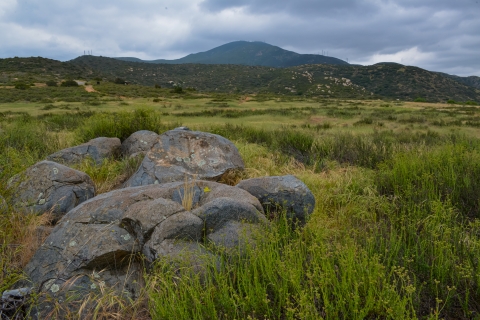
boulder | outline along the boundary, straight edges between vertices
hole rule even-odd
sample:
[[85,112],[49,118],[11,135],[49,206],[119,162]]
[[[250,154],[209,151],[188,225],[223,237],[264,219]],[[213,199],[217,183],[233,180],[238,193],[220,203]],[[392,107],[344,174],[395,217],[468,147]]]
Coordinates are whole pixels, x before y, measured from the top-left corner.
[[14,188],[12,199],[12,203],[15,207],[24,211],[40,214],[49,211],[53,213],[55,221],[59,219],[65,214],[81,203],[94,197],[95,193],[95,187],[93,182],[88,175],[84,173],[54,162],[48,161],[41,161],[15,177],[9,183],[9,188]]
[[119,156],[121,149],[121,143],[119,138],[113,138],[99,137],[77,146],[61,150],[51,155],[47,156],[47,160],[53,161],[64,164],[69,165],[81,162],[84,159],[88,157],[94,160],[96,164],[101,164],[104,159]]
[[279,210],[286,210],[288,216],[301,222],[305,222],[308,216],[312,213],[315,206],[315,200],[314,196],[307,186],[303,182],[292,175],[278,176],[255,178],[242,181],[235,186],[247,191],[259,200],[267,214],[274,214]]
[[131,135],[125,140],[122,142],[121,147],[122,155],[126,157],[135,157],[138,155],[145,155],[153,146],[157,141],[159,135],[154,132],[146,130],[142,130],[136,132]]
[[125,183],[125,187],[137,186],[178,181],[182,181],[189,176],[194,176],[198,179],[203,180],[217,181],[221,179],[224,174],[231,170],[244,168],[244,163],[236,147],[228,140],[218,135],[202,132],[192,131],[180,128],[166,132],[158,137],[157,141],[146,155],[137,172]]
[[[268,223],[263,214],[263,210],[257,199],[242,189],[208,181],[196,181],[186,185],[182,182],[126,188],[99,195],[83,203],[66,214],[55,227],[51,233],[26,266],[25,271],[32,282],[43,292],[56,297],[69,291],[72,286],[78,291],[87,293],[98,288],[98,283],[110,284],[117,290],[123,290],[124,284],[128,289],[128,294],[133,297],[137,296],[142,285],[138,278],[142,268],[135,258],[138,253],[143,253],[149,263],[161,258],[189,265],[195,272],[203,270],[209,262],[216,261],[217,256],[203,247],[204,241],[211,241],[222,246],[222,236],[228,231],[228,241],[223,243],[231,247],[242,242],[237,238],[244,234],[243,229],[245,223],[260,227],[262,223]],[[187,210],[179,203],[178,194],[182,194],[181,189],[185,190],[181,198],[189,195],[198,197],[196,202],[192,201],[192,210]],[[134,272],[133,276],[128,275],[129,270]],[[214,195],[224,195],[217,199]],[[223,230],[221,235],[214,233]]]

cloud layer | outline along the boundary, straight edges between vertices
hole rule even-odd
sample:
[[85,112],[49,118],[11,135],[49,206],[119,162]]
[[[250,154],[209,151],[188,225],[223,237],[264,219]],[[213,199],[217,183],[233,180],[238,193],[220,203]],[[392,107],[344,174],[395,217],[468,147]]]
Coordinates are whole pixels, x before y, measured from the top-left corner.
[[352,63],[370,64],[382,61],[391,61],[459,75],[480,75],[480,0],[338,0],[334,1],[318,0],[142,0],[135,1],[117,0],[94,1],[90,0],[42,0],[1,0],[0,5],[0,57],[27,56],[41,56],[62,60],[68,60],[83,54],[84,50],[92,50],[94,55],[113,56],[133,56],[145,59],[178,58],[190,53],[205,51],[228,42],[239,40],[259,40],[301,53],[318,53],[327,52],[331,56],[347,59]]

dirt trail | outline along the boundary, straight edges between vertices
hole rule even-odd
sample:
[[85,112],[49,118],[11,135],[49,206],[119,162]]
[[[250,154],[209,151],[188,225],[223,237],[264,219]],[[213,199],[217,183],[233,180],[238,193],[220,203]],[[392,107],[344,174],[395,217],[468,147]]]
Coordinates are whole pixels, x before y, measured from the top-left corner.
[[93,87],[92,85],[85,85],[84,87],[87,92],[97,92]]

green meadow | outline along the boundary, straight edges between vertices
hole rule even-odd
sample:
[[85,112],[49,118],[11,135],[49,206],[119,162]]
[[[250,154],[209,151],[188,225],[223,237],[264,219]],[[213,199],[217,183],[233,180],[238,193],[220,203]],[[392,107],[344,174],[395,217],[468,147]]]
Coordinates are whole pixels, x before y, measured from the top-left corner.
[[[205,94],[186,90],[180,93],[164,89],[104,84],[92,87],[97,91],[88,93],[82,88],[53,88],[55,96],[49,94],[50,88],[32,88],[24,91],[0,87],[0,172],[0,194],[8,201],[10,194],[7,184],[11,177],[56,151],[101,136],[126,138],[133,132],[144,129],[159,133],[180,126],[219,134],[233,141],[244,158],[247,169],[229,182],[233,184],[240,179],[270,175],[294,174],[308,185],[316,197],[316,207],[305,227],[295,227],[283,216],[274,217],[271,228],[265,231],[265,241],[237,255],[221,253],[221,268],[212,267],[204,274],[195,274],[186,267],[173,266],[164,261],[158,261],[150,273],[145,273],[146,287],[141,299],[133,301],[105,289],[99,296],[84,297],[85,301],[97,301],[89,316],[96,319],[479,319],[480,313],[480,108],[470,104],[436,104],[398,101],[322,99],[268,95]],[[8,206],[0,216],[0,291],[7,289],[23,277],[22,268],[42,241],[33,232],[38,226],[50,224],[48,215],[38,217],[21,215]],[[76,166],[94,180],[99,194],[117,188],[135,170],[141,159],[110,159],[97,168],[88,160]]]

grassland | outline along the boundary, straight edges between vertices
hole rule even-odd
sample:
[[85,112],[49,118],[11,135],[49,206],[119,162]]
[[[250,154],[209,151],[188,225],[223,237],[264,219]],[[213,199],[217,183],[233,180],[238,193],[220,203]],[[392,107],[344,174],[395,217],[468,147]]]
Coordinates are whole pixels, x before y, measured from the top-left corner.
[[[221,269],[214,269],[201,278],[185,269],[176,269],[160,260],[152,273],[145,276],[147,285],[143,298],[137,301],[116,298],[107,292],[103,296],[89,297],[99,302],[95,311],[98,318],[149,319],[472,319],[480,317],[480,201],[480,109],[475,106],[372,100],[335,100],[263,95],[201,94],[193,92],[177,95],[168,90],[131,86],[119,93],[107,85],[93,86],[98,91],[85,100],[67,102],[61,99],[0,104],[0,194],[8,200],[7,180],[12,176],[57,150],[100,136],[117,136],[122,139],[142,128],[160,133],[179,125],[220,134],[232,140],[241,152],[247,167],[244,178],[268,175],[295,174],[306,183],[315,194],[317,205],[305,228],[293,229],[283,217],[278,217],[272,229],[264,235],[269,240],[237,257],[223,256]],[[48,217],[24,217],[9,208],[0,218],[0,290],[7,288],[22,277],[21,270],[39,242],[30,236],[37,225],[48,224]],[[102,193],[112,189],[135,168],[136,163],[126,159],[107,161],[99,168],[86,161],[77,167],[90,175]]]

